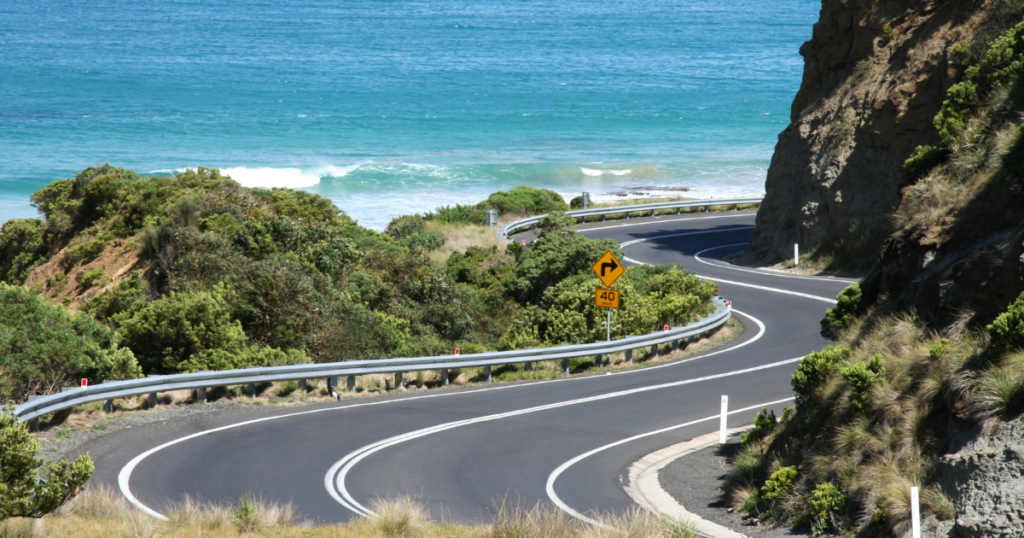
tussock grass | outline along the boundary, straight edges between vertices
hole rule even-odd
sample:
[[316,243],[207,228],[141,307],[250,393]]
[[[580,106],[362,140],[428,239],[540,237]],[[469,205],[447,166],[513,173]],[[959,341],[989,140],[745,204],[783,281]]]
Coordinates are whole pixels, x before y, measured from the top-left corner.
[[640,538],[690,538],[696,536],[692,524],[669,521],[638,511],[617,515],[602,515],[597,518],[605,527],[595,527],[572,518],[552,505],[540,504],[528,508],[503,502],[496,505],[491,525],[472,526],[432,520],[422,504],[408,496],[374,501],[371,506],[377,517],[353,519],[347,524],[314,526],[301,519],[292,505],[267,502],[253,495],[245,495],[234,505],[205,504],[188,495],[168,509],[168,522],[158,521],[130,505],[114,490],[101,486],[84,492],[58,512],[41,519],[14,518],[0,523],[0,538],[39,538],[57,536],[64,538],[151,538],[223,538],[243,536],[254,538],[589,538],[621,537]]

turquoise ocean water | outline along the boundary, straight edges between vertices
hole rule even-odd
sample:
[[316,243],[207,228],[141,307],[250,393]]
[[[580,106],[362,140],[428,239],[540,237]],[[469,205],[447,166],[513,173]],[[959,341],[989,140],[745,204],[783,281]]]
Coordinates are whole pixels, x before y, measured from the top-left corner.
[[601,200],[626,192],[658,193],[686,186],[696,196],[760,194],[777,134],[789,123],[789,107],[803,72],[799,45],[809,38],[821,4],[815,0],[456,1],[330,0],[37,0],[0,3],[0,220],[36,215],[27,196],[47,183],[103,161],[145,173],[165,174],[197,165],[217,167],[245,185],[301,188],[327,196],[364,225],[380,228],[396,215],[425,211],[442,204],[477,202],[493,191],[524,184],[553,189],[569,197],[587,189]]

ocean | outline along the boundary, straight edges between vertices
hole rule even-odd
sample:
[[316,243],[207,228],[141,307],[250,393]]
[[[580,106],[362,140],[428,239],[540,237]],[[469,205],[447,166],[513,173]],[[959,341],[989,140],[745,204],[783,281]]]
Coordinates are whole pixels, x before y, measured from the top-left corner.
[[166,174],[196,166],[216,167],[246,186],[297,188],[325,195],[363,225],[381,230],[394,216],[428,211],[440,205],[477,202],[495,191],[525,185],[554,189],[568,198],[589,190],[597,201],[657,194],[700,196],[760,195],[777,135],[788,125],[790,104],[799,86],[803,63],[797,49],[810,35],[821,4],[816,0],[467,1],[315,0],[37,0],[0,3],[0,220],[36,216],[28,195],[46,184],[105,161],[146,174]]

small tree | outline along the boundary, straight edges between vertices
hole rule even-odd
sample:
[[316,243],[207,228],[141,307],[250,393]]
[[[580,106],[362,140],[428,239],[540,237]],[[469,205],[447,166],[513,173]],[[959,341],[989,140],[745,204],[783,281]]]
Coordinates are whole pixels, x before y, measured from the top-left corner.
[[40,480],[37,470],[43,463],[36,455],[40,448],[38,443],[30,434],[25,424],[19,422],[11,407],[7,406],[0,414],[0,521],[13,517],[26,517],[39,518],[53,511],[74,497],[92,474],[94,466],[88,455],[81,456],[73,464],[63,460],[50,464],[44,480]]

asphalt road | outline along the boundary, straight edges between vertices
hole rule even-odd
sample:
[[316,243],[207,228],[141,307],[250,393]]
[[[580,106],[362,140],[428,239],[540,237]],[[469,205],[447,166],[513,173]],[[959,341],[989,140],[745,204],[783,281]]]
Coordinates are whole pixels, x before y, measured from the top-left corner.
[[[488,520],[496,502],[504,498],[526,503],[551,502],[579,515],[624,510],[634,505],[622,488],[623,472],[634,461],[652,451],[717,429],[720,397],[728,394],[731,411],[771,403],[778,412],[792,396],[789,381],[799,358],[828,344],[818,333],[818,322],[830,302],[850,281],[777,275],[731,267],[719,259],[744,247],[755,217],[752,213],[709,214],[588,224],[580,231],[591,237],[608,237],[622,243],[630,263],[682,263],[699,275],[719,281],[721,295],[731,300],[745,331],[726,346],[679,362],[620,373],[542,382],[505,384],[358,399],[314,407],[261,409],[246,414],[175,420],[105,435],[83,446],[98,464],[93,481],[117,485],[158,514],[187,494],[209,501],[232,502],[248,492],[269,500],[294,502],[304,515],[321,522],[343,521],[369,508],[375,498],[411,494],[427,504],[432,515],[469,523]],[[751,422],[753,409],[729,415],[730,428]]]

